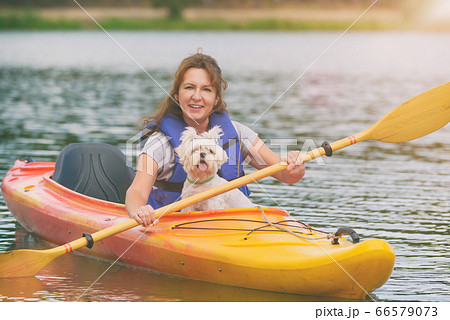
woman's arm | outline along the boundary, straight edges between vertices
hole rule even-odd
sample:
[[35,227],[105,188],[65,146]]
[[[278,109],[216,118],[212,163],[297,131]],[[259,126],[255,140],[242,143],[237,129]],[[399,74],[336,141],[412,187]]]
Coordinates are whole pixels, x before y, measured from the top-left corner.
[[145,227],[153,223],[155,219],[154,210],[150,205],[147,205],[148,198],[157,176],[158,166],[155,160],[151,157],[144,153],[139,156],[136,175],[131,185],[127,190],[125,204],[127,212],[130,218],[134,219]]
[[250,148],[248,154],[251,160],[249,164],[259,170],[274,164],[284,161],[288,163],[287,169],[272,176],[282,182],[290,184],[298,182],[305,174],[305,168],[299,151],[291,151],[285,156],[281,157],[268,148],[258,136]]

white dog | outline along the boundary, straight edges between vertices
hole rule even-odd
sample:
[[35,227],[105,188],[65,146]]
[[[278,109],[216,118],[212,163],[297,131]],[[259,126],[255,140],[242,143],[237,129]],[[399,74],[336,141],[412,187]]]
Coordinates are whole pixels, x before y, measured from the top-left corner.
[[[219,126],[215,126],[210,131],[197,135],[196,130],[190,126],[182,133],[181,138],[182,143],[175,150],[180,158],[180,162],[183,166],[187,174],[187,178],[182,189],[182,198],[186,198],[190,196],[228,182],[217,175],[217,171],[228,159],[226,152],[218,145],[218,139],[224,134]],[[201,211],[228,208],[247,207],[256,206],[238,189],[234,189],[225,193],[203,201],[182,210],[183,212],[196,211]]]

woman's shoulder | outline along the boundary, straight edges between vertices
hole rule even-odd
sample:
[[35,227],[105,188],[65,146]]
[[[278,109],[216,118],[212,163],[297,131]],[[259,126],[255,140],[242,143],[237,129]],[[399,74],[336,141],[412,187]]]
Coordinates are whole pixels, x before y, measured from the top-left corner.
[[255,137],[259,135],[253,130],[246,125],[234,120],[231,121],[238,134],[241,138],[246,137]]
[[168,138],[164,133],[160,131],[156,131],[150,135],[141,150],[141,154],[145,154],[150,157],[154,159],[158,165],[158,179],[166,175],[170,175],[170,170],[173,166],[174,161],[174,150]]
[[248,127],[240,122],[239,122],[235,120],[231,120],[231,122],[236,130],[244,128],[248,128]]
[[145,145],[154,144],[155,142],[164,143],[169,141],[169,140],[165,133],[161,131],[156,131],[154,132],[153,132],[149,135],[148,136],[145,141]]
[[161,152],[162,150],[167,149],[171,150],[171,145],[168,137],[161,131],[156,131],[146,138],[145,142],[141,150],[141,153],[145,153],[149,154],[150,152],[148,151],[153,151],[152,154],[157,150]]

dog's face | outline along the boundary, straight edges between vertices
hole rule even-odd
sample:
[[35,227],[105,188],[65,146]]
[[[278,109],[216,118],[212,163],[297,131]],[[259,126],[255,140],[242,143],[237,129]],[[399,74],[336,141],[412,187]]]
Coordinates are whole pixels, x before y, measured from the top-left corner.
[[181,140],[182,142],[180,146],[175,150],[180,158],[180,162],[183,166],[190,179],[206,180],[217,172],[221,165],[225,163],[228,158],[225,152],[218,144],[218,140],[223,134],[219,126],[216,126],[209,131],[198,135],[193,127],[189,127],[182,133]]

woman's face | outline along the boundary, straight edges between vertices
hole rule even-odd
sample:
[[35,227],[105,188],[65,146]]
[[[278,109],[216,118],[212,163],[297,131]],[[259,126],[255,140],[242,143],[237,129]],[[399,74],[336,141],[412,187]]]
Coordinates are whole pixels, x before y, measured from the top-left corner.
[[183,120],[190,126],[196,128],[199,133],[207,130],[209,123],[209,116],[212,112],[213,108],[217,103],[218,99],[216,94],[216,90],[211,83],[210,75],[204,69],[194,68],[190,68],[185,73],[181,83],[176,97],[183,111]]

